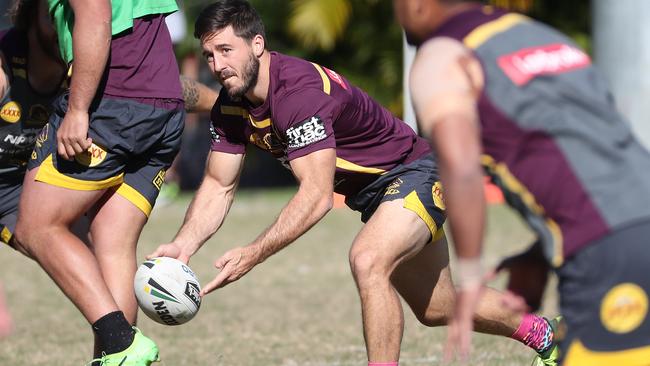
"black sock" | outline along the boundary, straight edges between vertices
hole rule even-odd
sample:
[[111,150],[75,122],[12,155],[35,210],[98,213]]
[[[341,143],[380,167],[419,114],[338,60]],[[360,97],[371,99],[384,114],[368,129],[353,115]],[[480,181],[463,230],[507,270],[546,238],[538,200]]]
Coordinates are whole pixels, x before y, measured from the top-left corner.
[[103,353],[110,354],[121,352],[130,346],[134,339],[135,333],[131,325],[126,319],[122,311],[117,311],[108,313],[92,324],[92,328],[99,339]]

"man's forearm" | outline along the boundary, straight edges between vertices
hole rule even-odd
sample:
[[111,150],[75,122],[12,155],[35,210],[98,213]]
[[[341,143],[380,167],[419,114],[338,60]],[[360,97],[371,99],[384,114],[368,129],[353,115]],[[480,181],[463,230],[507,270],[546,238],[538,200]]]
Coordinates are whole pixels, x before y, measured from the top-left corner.
[[306,232],[326,215],[332,207],[332,194],[324,195],[316,190],[299,190],[293,198],[292,198],[282,211],[274,223],[268,228],[250,245],[256,247],[264,260],[279,251],[298,238]]
[[468,173],[456,172],[451,171],[446,174],[443,173],[443,184],[447,209],[447,214],[450,222],[451,230],[454,239],[457,255],[462,258],[477,258],[481,252],[481,245],[484,231],[485,213],[485,205],[483,187],[483,176],[479,168],[478,170]]
[[175,242],[182,246],[184,250],[187,254],[192,255],[220,228],[233,202],[236,186],[228,187],[223,187],[219,186],[213,182],[204,182],[197,192],[188,209],[182,226],[174,239]]
[[181,74],[180,79],[182,87],[186,112],[194,112],[198,113],[202,112],[206,113],[210,112],[217,99],[218,95],[217,92],[194,80]]

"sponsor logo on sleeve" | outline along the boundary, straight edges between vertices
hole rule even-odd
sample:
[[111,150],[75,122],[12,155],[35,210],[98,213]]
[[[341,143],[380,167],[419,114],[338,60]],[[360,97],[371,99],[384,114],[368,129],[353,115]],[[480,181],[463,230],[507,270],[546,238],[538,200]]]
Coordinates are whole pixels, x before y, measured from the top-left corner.
[[21,108],[19,104],[13,101],[5,103],[0,110],[0,118],[5,121],[11,123],[15,123],[19,121],[21,116]]
[[499,57],[498,61],[498,65],[504,72],[516,85],[520,86],[524,85],[537,76],[555,74],[559,74],[586,67],[592,65],[589,56],[579,49],[575,47],[565,44],[552,44],[549,45],[524,49],[517,52]]
[[220,136],[216,131],[213,125],[211,123],[210,126],[210,131],[212,142],[219,143],[221,142]]
[[322,67],[323,69],[330,78],[332,80],[338,84],[343,88],[348,91],[348,88],[345,82],[341,76],[337,73],[336,72],[325,67]]
[[300,148],[322,140],[327,137],[324,124],[322,120],[319,116],[314,116],[309,119],[304,121],[296,126],[289,128],[286,132],[288,143],[288,148],[293,149]]

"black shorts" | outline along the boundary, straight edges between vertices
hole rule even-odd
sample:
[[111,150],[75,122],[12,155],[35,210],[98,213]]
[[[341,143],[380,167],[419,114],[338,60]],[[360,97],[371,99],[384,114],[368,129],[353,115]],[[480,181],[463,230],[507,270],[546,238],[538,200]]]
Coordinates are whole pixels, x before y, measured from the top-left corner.
[[14,182],[14,184],[8,183],[0,183],[0,242],[8,244],[14,232],[18,214],[18,206],[21,190],[22,192],[22,180]]
[[436,164],[431,155],[426,156],[404,165],[400,165],[382,175],[355,195],[347,197],[345,202],[351,209],[361,212],[361,218],[364,223],[368,221],[381,203],[398,199],[404,199],[403,207],[416,213],[425,223],[430,230],[434,241],[444,237],[442,226],[445,220],[445,207],[442,197],[442,193]]
[[558,271],[560,281],[561,311],[567,324],[567,333],[561,344],[564,366],[633,366],[650,365],[650,320],[648,313],[650,286],[650,221],[645,221],[616,231],[586,247],[567,260]]
[[173,99],[158,99],[154,98],[128,99],[104,97],[90,113],[90,119],[88,135],[93,140],[93,144],[86,154],[78,154],[72,162],[61,158],[57,155],[56,134],[67,109],[68,93],[56,99],[54,112],[38,138],[27,169],[40,167],[35,180],[53,185],[76,190],[98,190],[112,188],[149,216],[163,182],[165,174],[179,150],[185,114],[182,101]]

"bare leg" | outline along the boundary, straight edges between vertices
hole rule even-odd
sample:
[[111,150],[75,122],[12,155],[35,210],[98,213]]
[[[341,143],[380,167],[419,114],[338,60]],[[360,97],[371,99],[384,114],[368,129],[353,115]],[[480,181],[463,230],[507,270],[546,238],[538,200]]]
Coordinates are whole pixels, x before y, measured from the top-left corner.
[[[435,243],[427,245],[431,234],[422,220],[414,213],[402,207],[402,199],[381,204],[375,213],[354,240],[350,253],[350,262],[361,300],[364,331],[369,362],[393,362],[398,360],[403,330],[403,313],[397,293],[404,298],[420,321],[427,326],[446,325],[456,298],[449,269],[449,255],[446,240],[442,239]],[[509,311],[500,305],[500,293],[488,288],[480,303],[475,320],[475,329],[480,332],[511,337],[520,324],[524,314]]]
[[[447,324],[455,299],[455,293],[451,278],[449,267],[449,256],[447,243],[444,238],[436,242],[426,245],[417,255],[401,264],[393,273],[392,282],[396,289],[409,305],[416,316],[421,323],[428,326],[438,326]],[[512,335],[522,321],[523,315],[506,309],[500,304],[500,293],[493,289],[488,288],[481,300],[475,316],[474,325],[476,331],[489,334],[500,335],[508,337]]]
[[398,361],[403,330],[403,313],[399,297],[390,280],[393,270],[402,262],[418,252],[428,240],[430,233],[423,221],[414,213],[403,208],[403,199],[395,201],[382,203],[354,240],[350,253],[350,261],[352,272],[358,288],[361,300],[365,342],[366,341],[369,362],[391,362]]
[[105,314],[119,310],[104,281],[103,276],[93,253],[78,237],[71,233],[69,227],[101,197],[104,191],[76,191],[33,181],[38,168],[28,171],[25,179],[19,209],[19,218],[15,234],[17,243],[36,260],[57,284],[70,300],[77,306],[89,323],[93,323]]
[[[136,324],[138,308],[133,289],[133,281],[137,267],[136,256],[136,248],[139,237],[147,218],[142,211],[123,197],[113,192],[108,192],[102,205],[94,215],[90,229],[93,241],[92,246],[105,282],[109,289],[112,296],[129,323]],[[99,356],[98,352],[101,348],[96,337],[95,342],[95,357]]]

